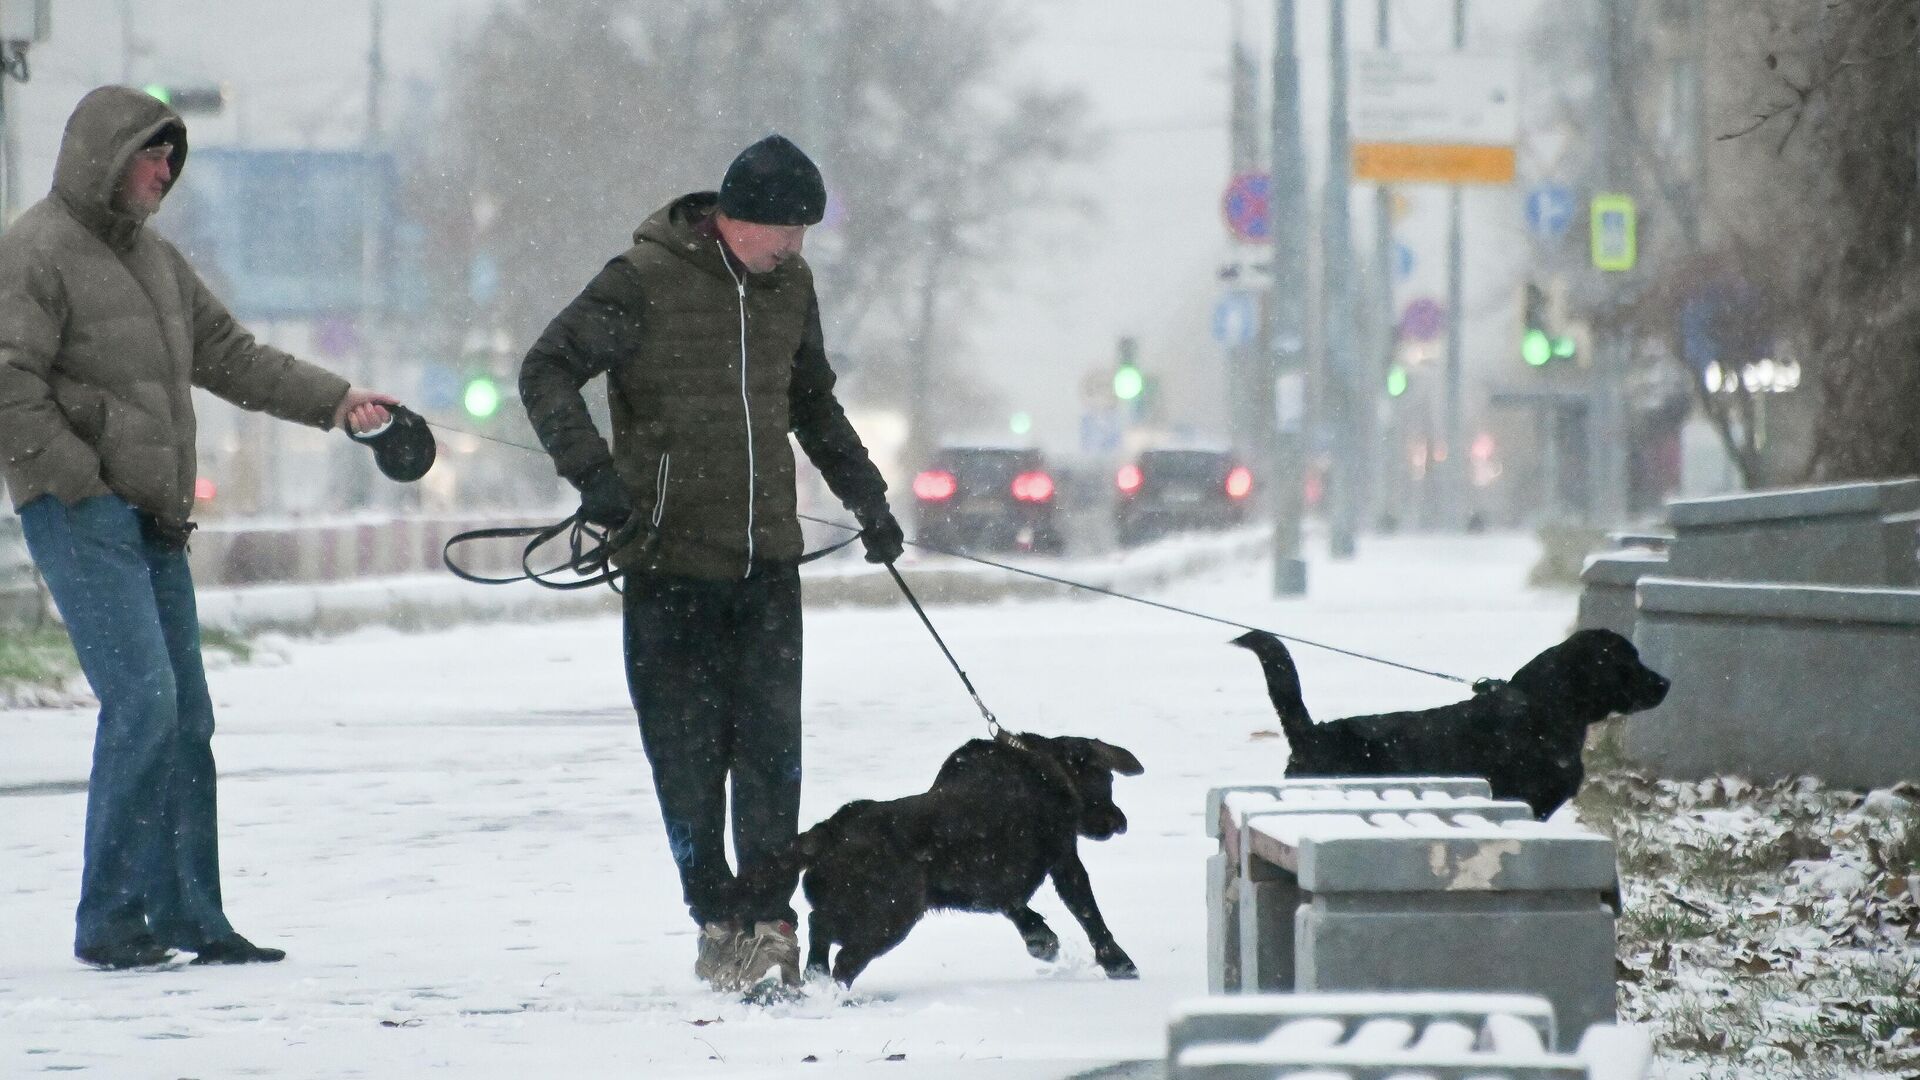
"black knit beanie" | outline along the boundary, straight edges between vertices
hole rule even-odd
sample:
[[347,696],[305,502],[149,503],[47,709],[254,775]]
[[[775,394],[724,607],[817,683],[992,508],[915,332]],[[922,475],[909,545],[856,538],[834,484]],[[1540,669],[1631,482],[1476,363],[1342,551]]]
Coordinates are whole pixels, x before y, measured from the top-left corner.
[[777,134],[771,134],[742,151],[730,165],[720,186],[718,210],[734,220],[771,225],[815,225],[823,219],[827,194],[819,168],[793,142]]

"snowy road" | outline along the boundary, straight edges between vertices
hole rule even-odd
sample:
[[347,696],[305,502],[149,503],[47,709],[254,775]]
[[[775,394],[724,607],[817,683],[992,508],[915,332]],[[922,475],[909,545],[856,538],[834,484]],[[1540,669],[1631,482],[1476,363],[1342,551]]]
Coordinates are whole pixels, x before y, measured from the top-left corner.
[[[978,915],[933,915],[898,949],[877,961],[845,1001],[824,990],[802,1005],[754,1009],[703,991],[691,975],[695,929],[683,912],[624,687],[615,620],[481,627],[414,636],[377,632],[281,646],[279,661],[215,671],[227,909],[241,931],[292,954],[277,967],[108,974],[80,968],[69,955],[91,718],[85,711],[13,711],[0,719],[0,1076],[60,1071],[107,1077],[772,1077],[776,1076],[1065,1077],[1115,1061],[1158,1057],[1169,1003],[1204,990],[1201,797],[1211,783],[1279,774],[1285,754],[1275,728],[1252,657],[1226,645],[1231,629],[1110,599],[935,608],[931,613],[987,701],[1012,729],[1101,736],[1135,750],[1148,772],[1115,785],[1133,831],[1082,849],[1107,921],[1143,971],[1139,982],[1108,982],[1049,886],[1035,901],[1066,943],[1059,966],[1030,960],[1009,923]],[[1159,599],[1460,675],[1505,674],[1569,628],[1573,595],[1524,588],[1535,545],[1522,537],[1373,540],[1355,563],[1314,562],[1311,598],[1271,601],[1264,562],[1215,573],[1156,594]],[[808,614],[805,823],[856,797],[887,798],[923,790],[947,752],[982,729],[970,702],[908,609],[901,607]],[[1436,704],[1456,696],[1456,686],[1304,648],[1297,650],[1309,703],[1320,716]]]

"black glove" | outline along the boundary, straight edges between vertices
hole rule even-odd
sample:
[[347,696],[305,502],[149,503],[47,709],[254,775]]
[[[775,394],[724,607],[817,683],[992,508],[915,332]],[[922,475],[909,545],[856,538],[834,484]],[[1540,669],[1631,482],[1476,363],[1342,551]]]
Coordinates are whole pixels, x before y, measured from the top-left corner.
[[624,483],[610,462],[599,464],[575,482],[581,493],[581,505],[580,516],[586,521],[610,530],[616,529],[634,513],[633,501]]
[[882,564],[891,564],[904,553],[904,536],[902,528],[888,508],[883,504],[876,508],[856,511],[855,516],[863,527],[860,536],[866,551],[866,560],[871,563]]

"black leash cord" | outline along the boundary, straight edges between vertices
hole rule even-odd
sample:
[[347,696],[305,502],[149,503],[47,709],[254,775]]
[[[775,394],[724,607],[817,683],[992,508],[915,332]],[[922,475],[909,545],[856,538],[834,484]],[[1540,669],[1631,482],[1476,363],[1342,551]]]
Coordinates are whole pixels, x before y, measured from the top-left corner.
[[1013,741],[1011,736],[1006,734],[995,716],[985,704],[966,674],[893,563],[888,562],[886,568],[912,608],[929,632],[960,679],[987,723],[990,734],[997,740]]
[[[1237,621],[1109,589],[926,544],[907,539],[908,546],[977,563],[1004,571],[1102,595],[1132,602],[1244,630],[1265,632],[1283,640],[1464,685],[1471,685],[1472,680],[1292,635],[1280,633]],[[800,519],[837,528],[858,530],[856,526],[800,514]]]
[[[1068,587],[1140,604],[1244,630],[1260,630],[1286,641],[1464,685],[1473,685],[1473,680],[1258,627],[1217,616],[1096,586],[910,540],[904,540],[908,546]],[[848,540],[802,557],[804,563],[839,550],[858,538],[859,527],[798,513],[799,519],[852,532]],[[449,569],[462,578],[484,584],[499,584],[528,580],[555,588],[585,587],[569,583],[548,582],[528,569],[526,576],[504,579],[486,579],[470,575],[456,568],[450,559],[446,559]],[[467,435],[544,456],[544,450],[462,429],[424,416],[430,426]],[[480,530],[449,539],[448,550],[455,542],[499,536],[535,536],[541,529],[527,531],[501,530]],[[912,605],[930,631],[934,628],[898,574],[889,563],[888,568]],[[523,558],[523,569],[535,547],[552,539],[547,535],[529,546]],[[975,693],[974,698],[993,728],[999,725]],[[555,536],[573,522],[571,518],[552,527]],[[585,583],[589,585],[618,576],[622,571],[609,570],[606,577]],[[574,553],[576,564],[581,554],[577,546]],[[948,661],[953,662],[952,654],[947,652]],[[969,681],[967,687],[971,694],[973,689]],[[944,643],[940,642],[943,652],[947,651]]]

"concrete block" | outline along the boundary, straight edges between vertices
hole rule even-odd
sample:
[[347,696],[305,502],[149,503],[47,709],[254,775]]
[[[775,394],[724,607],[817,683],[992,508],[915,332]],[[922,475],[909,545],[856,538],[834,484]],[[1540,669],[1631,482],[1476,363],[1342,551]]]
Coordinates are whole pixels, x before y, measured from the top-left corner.
[[1812,774],[1836,785],[1867,789],[1920,777],[1920,617],[1920,589],[1854,588],[1701,582],[1649,577],[1640,582],[1635,641],[1645,662],[1673,678],[1673,689],[1661,706],[1626,721],[1624,748],[1631,760],[1663,776],[1698,777],[1732,772],[1764,780]]
[[1480,813],[1421,810],[1412,812],[1267,814],[1249,818],[1239,901],[1241,981],[1246,989],[1313,991],[1410,991],[1477,990],[1540,994],[1550,999],[1570,1032],[1613,1019],[1614,914],[1606,901],[1617,889],[1613,846],[1605,837],[1584,829],[1534,821],[1520,815],[1498,821]]
[[1592,1029],[1573,1053],[1553,1051],[1558,1038],[1551,1007],[1539,997],[1455,992],[1442,994],[1308,994],[1199,1002],[1177,1007],[1170,1022],[1167,1076],[1182,1080],[1645,1080],[1652,1059],[1646,1032],[1608,1027]]
[[1238,793],[1262,795],[1285,800],[1318,798],[1313,792],[1338,791],[1376,792],[1429,792],[1437,795],[1461,797],[1473,796],[1490,797],[1490,786],[1484,778],[1472,777],[1314,777],[1231,784],[1210,788],[1206,798],[1204,821],[1208,836],[1216,838],[1221,835],[1219,827],[1222,806],[1228,795]]
[[1292,965],[1290,919],[1267,918],[1268,929],[1258,935],[1242,935],[1242,917],[1260,920],[1264,913],[1289,912],[1298,899],[1290,878],[1262,864],[1248,864],[1245,826],[1250,819],[1272,814],[1335,813],[1429,810],[1450,805],[1500,816],[1530,816],[1524,804],[1491,801],[1487,781],[1481,778],[1388,778],[1306,778],[1266,784],[1229,785],[1210,789],[1206,798],[1205,828],[1222,843],[1219,852],[1208,860],[1206,871],[1209,988],[1216,992],[1238,993],[1266,986],[1290,987]]
[[1920,510],[1920,478],[1890,481],[1811,486],[1673,502],[1667,512],[1675,533],[1668,573],[1677,579],[1878,586],[1920,586],[1920,534],[1911,515]]
[[1665,573],[1668,558],[1663,551],[1627,550],[1594,556],[1589,559],[1581,575],[1582,589],[1578,603],[1576,623],[1578,629],[1609,629],[1628,637],[1632,636],[1635,617],[1636,587],[1641,577]]
[[1531,1029],[1540,1047],[1557,1042],[1555,1018],[1550,1003],[1538,996],[1487,994],[1364,994],[1254,994],[1194,999],[1175,1004],[1169,1018],[1167,1059],[1170,1073],[1181,1053],[1193,1046],[1210,1043],[1257,1044],[1288,1023],[1303,1019],[1337,1019],[1349,1024],[1370,1019],[1391,1018],[1422,1024],[1447,1021],[1481,1029],[1490,1017],[1500,1014]]

